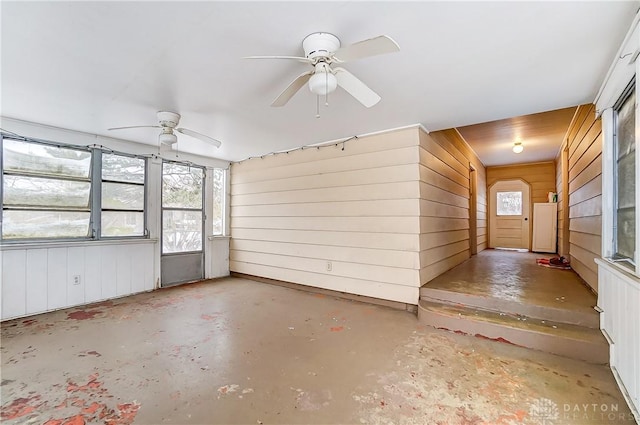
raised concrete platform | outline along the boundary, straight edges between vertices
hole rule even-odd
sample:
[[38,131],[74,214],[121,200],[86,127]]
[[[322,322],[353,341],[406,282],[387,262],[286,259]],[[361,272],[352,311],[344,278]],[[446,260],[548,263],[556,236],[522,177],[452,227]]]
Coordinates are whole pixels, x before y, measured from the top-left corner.
[[496,340],[595,363],[604,363],[608,362],[609,348],[599,328],[599,314],[592,308],[596,303],[596,297],[578,276],[572,271],[553,269],[538,266],[534,260],[545,256],[537,254],[492,250],[486,250],[466,262],[440,276],[421,288],[421,299],[418,310],[419,321],[434,327]]

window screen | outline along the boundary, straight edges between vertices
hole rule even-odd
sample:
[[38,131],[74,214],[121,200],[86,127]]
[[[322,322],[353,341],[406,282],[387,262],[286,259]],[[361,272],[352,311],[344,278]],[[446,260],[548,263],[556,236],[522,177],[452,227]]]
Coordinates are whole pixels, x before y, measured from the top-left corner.
[[630,264],[635,264],[636,241],[635,239],[636,207],[635,191],[636,177],[635,161],[636,151],[635,128],[635,86],[627,95],[616,110],[616,133],[614,141],[615,157],[614,172],[615,194],[615,203],[616,207],[614,237],[615,241],[615,258],[620,259],[628,259]]
[[88,237],[90,233],[91,152],[87,150],[33,143],[5,138],[2,140],[3,194],[2,204],[3,208],[2,239],[69,238]]
[[101,203],[102,210],[101,217],[101,236],[107,237],[128,236],[140,236],[144,235],[145,165],[145,160],[141,158],[131,157],[118,154],[112,154],[102,153],[102,162]]

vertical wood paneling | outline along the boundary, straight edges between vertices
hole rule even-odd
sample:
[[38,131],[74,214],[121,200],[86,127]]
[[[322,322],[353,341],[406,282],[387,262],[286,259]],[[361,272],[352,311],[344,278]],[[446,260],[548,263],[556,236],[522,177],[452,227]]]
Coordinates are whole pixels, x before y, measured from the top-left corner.
[[[307,149],[233,164],[231,168],[231,229],[232,241],[229,255],[231,271],[356,294],[416,304],[420,282],[418,262],[419,246],[420,187],[418,177],[418,128],[412,128],[365,137],[345,143],[345,148],[331,146],[318,149]],[[385,258],[398,258],[403,261],[389,262]],[[382,264],[375,261],[380,258],[384,259]],[[383,258],[377,253],[388,254]]]
[[[85,299],[85,262],[85,247],[74,247],[68,248],[67,263],[67,304],[72,305],[82,304]],[[74,276],[80,276],[80,283],[75,285],[73,280]]]
[[27,260],[26,263],[26,314],[34,314],[47,311],[47,300],[48,296],[47,281],[48,280],[46,264],[48,263],[48,252],[45,248],[26,251]]
[[[96,245],[65,247],[19,249],[13,248],[0,251],[2,278],[2,320],[85,304],[101,300],[154,289],[155,273],[154,254],[155,244],[146,242],[141,244],[111,245],[100,246]],[[74,286],[73,281],[74,276],[80,276],[80,284]]]
[[602,260],[597,260],[599,284],[598,305],[603,311],[601,315],[601,327],[608,335],[613,346],[610,361],[611,367],[616,370],[619,379],[636,411],[640,411],[640,321],[630,319],[630,312],[640,312],[640,286],[638,282],[617,270],[611,265]]
[[148,258],[145,251],[133,249],[130,253],[130,265],[129,269],[130,281],[130,292],[133,293],[144,292],[147,279],[147,268],[138,267],[137,265],[149,263],[149,261],[153,261],[153,259]]
[[[7,317],[19,316],[26,314],[26,292],[26,253],[22,251],[3,252],[2,285],[2,314]],[[11,268],[6,266],[11,264]]]
[[[101,247],[97,246],[91,246],[86,248],[85,261],[85,282],[84,286],[85,292],[85,299],[87,303],[98,301],[104,299],[102,292],[102,287],[101,283],[103,274],[102,272]],[[141,265],[145,264],[140,268],[147,268],[146,263],[140,263]]]
[[48,250],[48,262],[47,266],[48,284],[48,304],[47,308],[50,310],[62,308],[68,306],[67,301],[67,248],[53,248]]
[[104,271],[101,277],[101,292],[104,299],[116,297],[117,295],[117,261],[118,247],[116,246],[109,245],[100,247],[101,251],[101,269]]
[[117,264],[116,271],[116,291],[118,296],[121,296],[132,293],[132,273],[131,251],[130,247],[124,247],[124,249],[118,249],[116,257]]
[[563,199],[563,208],[569,209],[569,253],[573,268],[594,290],[598,291],[598,280],[597,267],[593,260],[600,257],[601,253],[601,206],[602,185],[601,181],[602,159],[602,132],[600,119],[596,119],[593,105],[582,105],[578,109],[569,129],[567,142],[569,157],[567,162],[568,170],[568,192]]

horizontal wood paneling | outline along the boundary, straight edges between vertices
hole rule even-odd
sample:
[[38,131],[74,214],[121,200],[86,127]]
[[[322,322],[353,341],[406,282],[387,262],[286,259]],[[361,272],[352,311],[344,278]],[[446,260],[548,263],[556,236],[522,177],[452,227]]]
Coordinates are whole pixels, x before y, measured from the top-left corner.
[[569,130],[567,143],[569,151],[568,166],[569,172],[568,181],[569,191],[564,208],[569,208],[569,252],[573,269],[596,291],[598,287],[597,278],[597,269],[593,259],[601,257],[601,247],[602,181],[601,177],[602,165],[602,144],[601,123],[600,119],[596,119],[593,105],[584,105],[579,107]]
[[243,269],[245,274],[264,277],[289,282],[347,293],[356,294],[383,299],[390,299],[390,293],[395,301],[411,304],[416,304],[419,297],[419,287],[410,285],[399,285],[376,281],[350,278],[328,273],[319,273],[311,271],[302,271],[258,264],[237,262],[232,260],[230,264],[231,270]]
[[[231,170],[231,228],[230,263],[232,271],[347,292],[405,302],[417,303],[417,293],[398,288],[415,288],[424,283],[423,276],[436,276],[469,257],[469,168],[472,164],[477,171],[477,245],[479,250],[486,248],[486,170],[465,143],[453,132],[439,132],[433,138],[421,129],[413,128],[359,139],[345,144],[345,150],[333,148],[307,149],[233,164]],[[408,292],[416,299],[406,300]]]
[[343,187],[346,181],[355,186],[382,183],[388,183],[414,181],[417,179],[417,172],[415,164],[402,164],[398,165],[383,166],[377,168],[377,173],[373,174],[367,169],[336,172],[329,174],[317,174],[287,178],[246,183],[236,183],[231,186],[231,193],[232,197],[255,193],[259,194],[273,192],[278,192],[292,190]]
[[369,264],[410,269],[419,269],[419,255],[417,251],[408,251],[379,248],[367,248],[342,246],[318,245],[306,243],[279,242],[243,239],[232,239],[230,247],[236,251],[247,251],[261,253],[275,252],[293,257],[314,258],[322,258],[332,261],[340,261],[365,265]]
[[548,192],[556,192],[556,168],[554,162],[543,162],[545,163],[521,164],[510,166],[487,167],[486,171],[487,175],[487,185],[488,187],[500,180],[504,180],[521,179],[530,184],[531,188],[531,203],[544,202],[548,202]]
[[566,196],[564,188],[563,175],[563,161],[565,157],[563,153],[564,145],[563,145],[555,161],[556,171],[556,183],[557,205],[557,239],[558,255],[563,256],[568,256],[568,248],[565,234],[567,225],[564,219],[565,212]]
[[[420,197],[420,184],[418,129],[414,128],[362,138],[345,143],[345,149],[331,147],[313,148],[246,161],[231,166],[231,236],[230,263],[231,271],[328,289],[404,302],[417,303],[420,265],[419,261]],[[456,210],[443,210],[437,206],[431,206],[431,210],[456,215]],[[425,174],[425,180],[433,183],[442,181],[436,176]]]
[[455,130],[446,130],[432,133],[420,132],[420,174],[421,178],[420,193],[421,202],[420,239],[420,261],[421,265],[420,276],[421,282],[425,283],[470,257],[470,188],[470,165],[475,168],[477,177],[476,200],[476,238],[475,242],[478,252],[486,248],[486,181],[485,168],[461,137]]

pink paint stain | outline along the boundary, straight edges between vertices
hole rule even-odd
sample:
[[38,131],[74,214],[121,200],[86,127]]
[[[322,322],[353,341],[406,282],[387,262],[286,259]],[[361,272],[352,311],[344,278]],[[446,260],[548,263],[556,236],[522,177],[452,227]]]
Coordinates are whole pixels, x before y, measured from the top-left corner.
[[3,420],[9,420],[19,418],[27,415],[35,411],[39,405],[34,405],[36,401],[40,400],[40,395],[36,395],[28,398],[18,398],[14,400],[8,405],[1,408],[0,413],[0,418]]
[[330,330],[332,332],[339,332],[345,329],[344,328],[343,326],[338,326],[336,327],[331,327]]
[[94,318],[96,315],[101,313],[101,311],[100,310],[92,311],[81,310],[74,312],[68,313],[67,319],[80,320],[85,320]]

